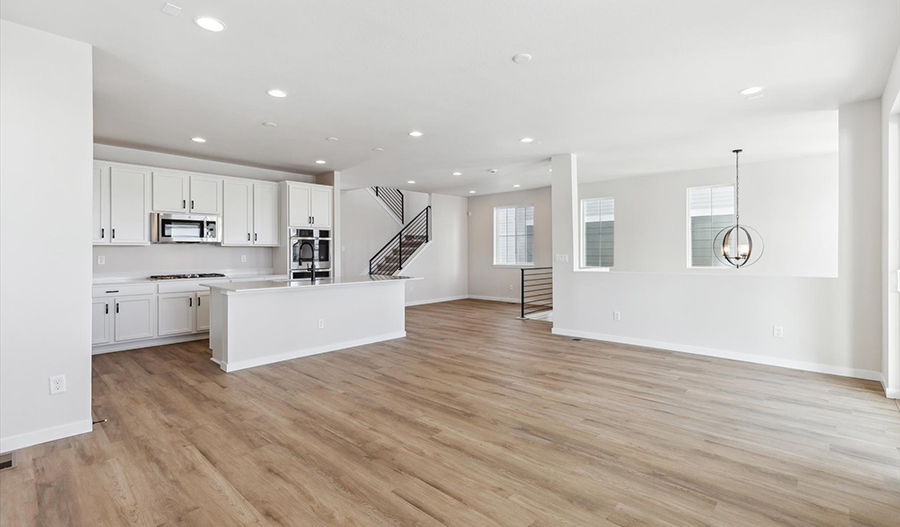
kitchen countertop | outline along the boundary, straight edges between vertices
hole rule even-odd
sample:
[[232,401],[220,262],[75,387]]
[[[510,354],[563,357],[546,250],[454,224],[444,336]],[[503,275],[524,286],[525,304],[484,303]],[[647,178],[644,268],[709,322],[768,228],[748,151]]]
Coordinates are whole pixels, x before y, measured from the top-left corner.
[[234,292],[249,292],[300,289],[314,287],[352,285],[374,283],[393,282],[413,280],[421,280],[422,278],[395,276],[354,276],[348,277],[319,279],[314,283],[307,279],[289,280],[267,280],[221,283],[209,282],[199,284],[213,289],[217,289],[227,294]]
[[233,281],[254,281],[277,280],[287,280],[287,275],[269,274],[265,274],[261,275],[257,274],[244,275],[236,274],[230,274],[223,277],[192,278],[167,280],[152,280],[147,277],[103,278],[94,279],[91,283],[95,286],[100,285],[150,284],[175,283],[211,282],[218,281],[226,282]]

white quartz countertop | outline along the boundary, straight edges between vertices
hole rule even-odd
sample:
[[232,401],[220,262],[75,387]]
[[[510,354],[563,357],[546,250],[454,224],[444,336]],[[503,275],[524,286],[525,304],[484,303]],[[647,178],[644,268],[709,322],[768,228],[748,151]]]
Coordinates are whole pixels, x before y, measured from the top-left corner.
[[94,278],[93,285],[111,285],[144,284],[179,283],[189,283],[202,282],[204,283],[218,281],[224,282],[233,281],[254,281],[277,280],[287,280],[287,275],[270,274],[254,275],[227,274],[226,277],[173,279],[167,280],[152,280],[147,277],[124,277],[120,278],[114,277]]
[[354,276],[352,277],[330,278],[318,279],[314,282],[308,279],[286,280],[268,280],[221,283],[201,283],[201,285],[227,293],[234,292],[245,292],[302,289],[316,287],[338,286],[393,282],[413,280],[419,280],[423,278],[396,276]]

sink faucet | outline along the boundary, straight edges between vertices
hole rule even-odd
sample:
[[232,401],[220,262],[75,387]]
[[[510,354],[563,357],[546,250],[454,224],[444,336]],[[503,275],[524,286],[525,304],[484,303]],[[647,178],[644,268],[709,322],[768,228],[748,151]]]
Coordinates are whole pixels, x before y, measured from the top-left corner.
[[310,272],[311,283],[315,283],[316,279],[316,272],[315,261],[313,261],[308,264],[308,269]]

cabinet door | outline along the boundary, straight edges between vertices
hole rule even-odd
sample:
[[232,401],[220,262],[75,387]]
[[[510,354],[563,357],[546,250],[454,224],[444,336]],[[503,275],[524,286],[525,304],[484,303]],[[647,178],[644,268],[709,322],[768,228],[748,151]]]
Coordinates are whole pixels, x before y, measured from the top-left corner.
[[196,294],[196,307],[195,311],[196,315],[195,328],[195,332],[209,331],[210,325],[210,319],[209,292],[200,292]]
[[110,169],[108,166],[96,165],[93,168],[93,197],[92,232],[93,244],[109,244],[110,234],[110,177],[109,173]]
[[302,227],[311,225],[310,192],[310,187],[294,185],[288,185],[289,193],[289,221],[290,227]]
[[254,183],[254,245],[278,245],[279,240],[278,223],[278,186],[262,183]]
[[110,171],[110,242],[116,244],[122,244],[141,245],[149,243],[149,212],[145,207],[151,172],[138,169],[128,168],[112,167]]
[[195,293],[159,294],[158,301],[158,337],[190,333],[194,331],[194,313]]
[[223,235],[222,240],[222,245],[251,245],[252,219],[252,185],[249,181],[229,180],[224,183]]
[[217,215],[221,215],[222,199],[222,178],[218,178],[209,176],[192,176],[190,178],[190,208],[192,213]]
[[121,297],[115,298],[115,316],[114,333],[116,342],[154,337],[154,322],[156,295],[136,295],[138,296]]
[[94,299],[92,303],[92,345],[106,344],[112,342],[112,312],[111,314],[112,301],[108,299]]
[[310,201],[311,202],[310,213],[313,219],[313,226],[323,228],[331,227],[332,195],[332,190],[329,188],[312,187]]
[[180,174],[154,171],[153,176],[152,207],[155,212],[187,212],[189,208],[188,206],[189,192],[189,176]]

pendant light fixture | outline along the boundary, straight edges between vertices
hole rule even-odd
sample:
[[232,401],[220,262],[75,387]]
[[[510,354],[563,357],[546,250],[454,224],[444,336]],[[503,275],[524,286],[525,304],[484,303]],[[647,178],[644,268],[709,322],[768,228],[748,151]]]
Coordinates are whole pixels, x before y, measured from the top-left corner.
[[735,155],[735,180],[734,191],[735,219],[734,224],[722,230],[716,235],[713,246],[713,250],[717,259],[724,264],[739,269],[757,262],[763,253],[764,245],[762,238],[756,230],[746,225],[742,225],[740,221],[739,202],[739,156],[742,150],[738,149],[732,151]]

